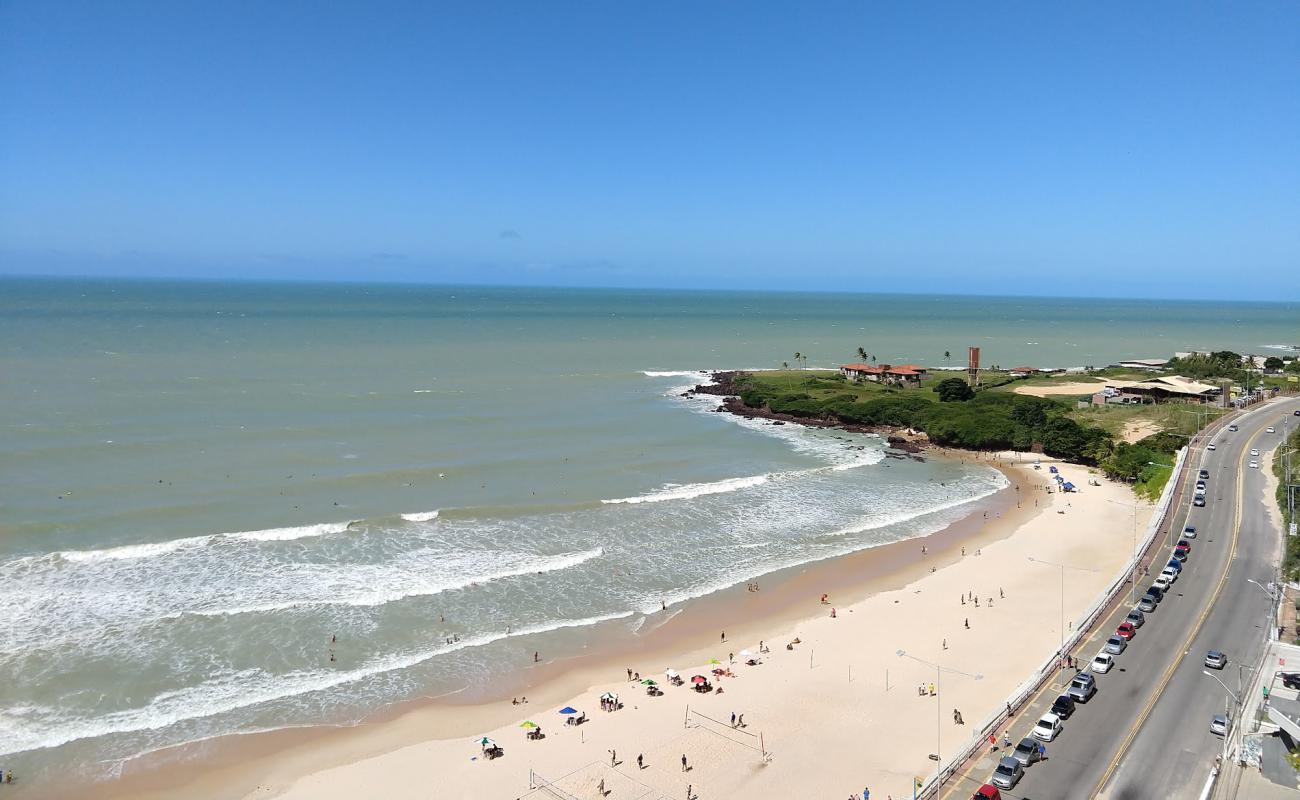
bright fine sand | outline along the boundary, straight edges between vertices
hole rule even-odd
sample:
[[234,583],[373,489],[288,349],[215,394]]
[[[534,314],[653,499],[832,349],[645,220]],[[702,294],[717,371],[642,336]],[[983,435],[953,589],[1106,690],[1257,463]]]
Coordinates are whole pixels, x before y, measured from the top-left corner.
[[1106,380],[1095,380],[1093,381],[1079,381],[1067,383],[1027,385],[1015,387],[1012,392],[1019,394],[1041,397],[1060,395],[1084,395],[1098,391],[1106,385]]
[[[889,588],[851,600],[841,588],[822,606],[819,587],[798,582],[808,576],[772,577],[744,601],[796,588],[786,613],[736,620],[723,643],[720,630],[677,642],[680,649],[629,656],[625,661],[557,676],[529,690],[530,703],[427,707],[283,750],[254,750],[213,769],[194,764],[184,796],[353,800],[357,797],[410,798],[598,798],[602,780],[607,798],[686,798],[732,798],[845,797],[869,787],[873,798],[910,797],[912,776],[925,776],[936,768],[929,753],[951,754],[1060,644],[1061,569],[1030,562],[1030,557],[1087,568],[1065,570],[1064,599],[1067,621],[1079,617],[1123,568],[1134,544],[1134,495],[1122,484],[1088,485],[1084,467],[1062,468],[1080,488],[1080,494],[1046,494],[1048,458],[1038,472],[1012,454],[999,464],[1020,491],[1004,493],[1003,511],[976,511],[969,536],[928,538],[930,552],[922,557],[920,541],[902,543],[895,552],[907,562]],[[734,677],[710,678],[724,693],[703,695],[689,689],[690,676],[710,673],[712,657],[726,665],[735,652]],[[935,669],[896,654],[900,651],[969,675],[944,672],[938,697],[918,694],[918,685],[936,682]],[[663,683],[663,697],[648,697],[642,686],[626,680],[625,666]],[[477,740],[488,735],[505,749],[503,758],[484,760]],[[567,727],[557,710],[568,705],[586,713],[587,723]],[[741,650],[758,651],[760,638],[769,649],[758,666],[742,665]],[[530,770],[555,784],[555,794],[529,790]],[[602,712],[598,698],[605,691],[617,692],[625,707]],[[542,725],[544,740],[528,740],[519,724],[526,719]],[[667,666],[677,669],[689,683],[679,688],[662,682]],[[722,723],[686,724],[687,707]],[[1144,531],[1151,508],[1141,505],[1136,524]],[[745,728],[730,728],[731,713],[743,714]],[[953,710],[961,710],[966,725],[955,724]],[[981,605],[961,600],[973,591]]]

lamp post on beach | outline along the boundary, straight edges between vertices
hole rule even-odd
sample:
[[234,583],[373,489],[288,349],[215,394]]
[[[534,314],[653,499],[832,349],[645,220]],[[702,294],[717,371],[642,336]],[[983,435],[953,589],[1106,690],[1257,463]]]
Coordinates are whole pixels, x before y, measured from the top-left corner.
[[935,668],[936,674],[936,785],[942,769],[941,742],[942,709],[941,674],[945,671],[973,679],[977,681],[984,679],[982,673],[972,674],[950,667],[945,667],[910,654],[900,648],[896,652],[896,656],[908,658],[928,667]]
[[1028,561],[1035,563],[1060,568],[1060,623],[1061,641],[1058,656],[1064,655],[1064,634],[1065,630],[1064,609],[1064,576],[1066,568],[1084,572],[1094,572],[1098,570],[1055,562],[1029,556]]

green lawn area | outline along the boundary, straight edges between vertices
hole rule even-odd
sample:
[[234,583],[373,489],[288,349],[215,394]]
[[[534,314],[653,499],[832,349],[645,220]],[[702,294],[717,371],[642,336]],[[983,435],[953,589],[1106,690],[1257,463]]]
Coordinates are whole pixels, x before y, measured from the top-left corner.
[[[1153,423],[1158,430],[1179,433],[1192,434],[1202,426],[1212,422],[1228,411],[1218,408],[1177,404],[1147,405],[1120,405],[1094,406],[1084,409],[1074,409],[1069,415],[1079,423],[1098,426],[1119,437],[1128,424],[1143,421]],[[1200,416],[1191,412],[1200,410]]]
[[931,388],[942,379],[959,373],[941,373],[939,377],[930,376],[923,380],[920,387],[905,388],[889,386],[869,381],[853,381],[843,378],[837,370],[805,370],[787,370],[758,372],[743,380],[751,385],[760,386],[775,393],[784,394],[803,393],[813,399],[822,400],[850,395],[855,402],[891,395],[910,394],[923,395],[929,400],[938,400]]

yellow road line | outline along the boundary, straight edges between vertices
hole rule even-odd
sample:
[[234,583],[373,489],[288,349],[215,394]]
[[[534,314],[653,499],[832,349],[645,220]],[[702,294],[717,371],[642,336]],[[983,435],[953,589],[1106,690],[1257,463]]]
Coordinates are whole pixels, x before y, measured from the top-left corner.
[[[1232,537],[1232,545],[1221,576],[1213,594],[1181,648],[1185,656],[1216,603],[1226,582],[1237,548],[1244,504],[1244,481],[1245,469],[1239,464],[1237,480],[1237,505]],[[1096,785],[1089,796],[1097,797],[1107,783],[1166,688],[1173,674],[1182,661],[1181,656],[1172,662],[1165,672],[1160,683],[1145,705],[1139,717],[1134,723],[1100,781]],[[1262,433],[1262,429],[1249,439],[1242,451],[1244,455]]]

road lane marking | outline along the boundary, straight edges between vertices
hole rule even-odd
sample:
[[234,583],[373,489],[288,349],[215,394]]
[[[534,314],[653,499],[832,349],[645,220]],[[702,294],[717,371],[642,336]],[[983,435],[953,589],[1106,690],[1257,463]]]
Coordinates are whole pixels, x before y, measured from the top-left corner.
[[[1236,488],[1237,502],[1232,537],[1232,546],[1216,588],[1184,644],[1184,657],[1190,653],[1192,644],[1215,605],[1226,583],[1231,565],[1236,555],[1244,503],[1244,482],[1245,468],[1238,464]],[[1095,786],[1090,796],[1097,798],[1110,779],[1167,686],[1177,668],[1182,662],[1181,657],[1170,664],[1153,694],[1145,705],[1142,712],[1131,728],[1101,779]],[[1263,432],[1262,428],[1249,438],[1241,460],[1246,459],[1245,452]]]

